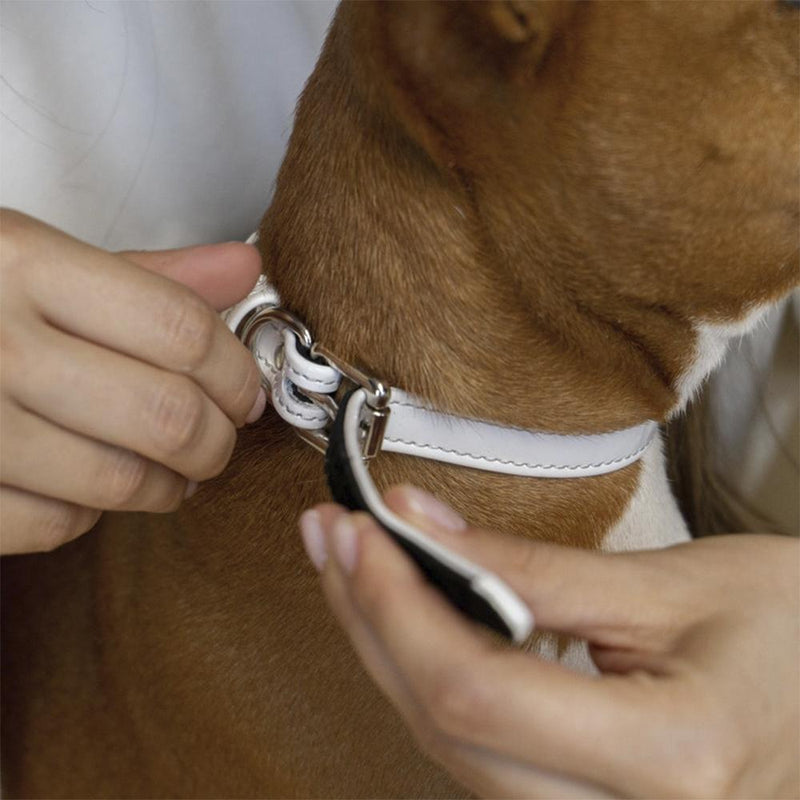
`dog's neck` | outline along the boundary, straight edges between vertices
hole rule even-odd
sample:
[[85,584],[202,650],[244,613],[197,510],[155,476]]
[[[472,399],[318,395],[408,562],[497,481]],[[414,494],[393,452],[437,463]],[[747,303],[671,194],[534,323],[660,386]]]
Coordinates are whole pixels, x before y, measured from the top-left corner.
[[268,270],[286,304],[306,319],[319,341],[390,382],[430,400],[440,409],[526,427],[565,432],[604,431],[666,416],[692,388],[686,385],[697,333],[690,322],[661,305],[624,297],[617,286],[604,278],[614,265],[596,264],[584,248],[589,232],[573,229],[568,212],[552,193],[486,205],[463,173],[439,171],[393,121],[370,109],[346,76],[347,62],[338,52],[335,35],[306,91],[272,207],[261,230]]

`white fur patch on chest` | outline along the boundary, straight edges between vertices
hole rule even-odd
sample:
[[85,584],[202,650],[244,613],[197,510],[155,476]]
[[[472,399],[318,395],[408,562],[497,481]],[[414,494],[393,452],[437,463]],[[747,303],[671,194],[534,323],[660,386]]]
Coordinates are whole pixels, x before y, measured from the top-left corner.
[[758,305],[740,320],[727,323],[698,322],[695,326],[696,337],[695,350],[691,364],[678,379],[676,387],[679,398],[678,403],[671,413],[673,415],[681,411],[698,391],[704,381],[721,362],[731,341],[746,334],[758,325],[765,317],[774,304]]
[[[607,534],[603,542],[603,550],[624,551],[666,547],[690,539],[688,529],[670,489],[660,440],[651,444],[642,461],[639,484],[622,517]],[[720,364],[731,342],[751,331],[766,317],[773,304],[764,304],[755,308],[742,319],[728,323],[713,323],[699,322],[696,326],[697,335],[693,360],[677,382],[679,401],[671,414],[680,413],[712,371]]]
[[641,470],[638,485],[621,518],[608,532],[602,541],[602,549],[611,552],[620,552],[662,548],[689,541],[690,534],[671,491],[666,472],[666,465],[660,437],[651,444],[641,461]]

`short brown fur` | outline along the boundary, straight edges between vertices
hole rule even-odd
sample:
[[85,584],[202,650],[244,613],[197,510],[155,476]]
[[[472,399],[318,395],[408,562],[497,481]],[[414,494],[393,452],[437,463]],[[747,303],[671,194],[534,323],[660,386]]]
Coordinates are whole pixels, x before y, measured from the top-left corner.
[[[728,321],[782,295],[798,280],[798,19],[777,3],[364,3],[342,6],[302,101],[272,205],[261,228],[265,264],[286,302],[331,349],[449,411],[562,432],[596,431],[665,417],[677,403],[676,381],[694,356],[696,320]],[[4,775],[10,796],[441,797],[463,794],[438,768],[422,759],[389,706],[367,680],[327,611],[295,530],[299,511],[326,498],[319,459],[270,413],[244,433],[230,468],[172,516],[109,515],[95,532],[51,555],[8,559],[4,571]],[[596,547],[621,515],[638,482],[638,466],[604,477],[562,482],[503,477],[383,455],[373,468],[380,486],[406,480],[432,490],[476,524],[583,547]]]

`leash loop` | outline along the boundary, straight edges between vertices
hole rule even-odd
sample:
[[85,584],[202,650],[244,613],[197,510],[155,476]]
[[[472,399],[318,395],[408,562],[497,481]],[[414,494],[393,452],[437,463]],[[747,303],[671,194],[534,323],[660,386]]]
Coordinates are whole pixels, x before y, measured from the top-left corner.
[[[311,348],[311,354],[322,358],[335,369],[339,371],[344,379],[350,384],[350,388],[359,388],[365,390],[366,400],[361,417],[362,459],[371,460],[380,452],[390,413],[391,390],[384,382],[341,359],[326,348],[315,343]],[[338,403],[334,415],[338,414]]]
[[369,461],[380,452],[390,412],[391,390],[384,382],[343,360],[315,341],[306,325],[292,313],[276,304],[270,296],[262,304],[254,305],[232,326],[234,332],[254,355],[262,373],[262,382],[277,413],[293,426],[298,436],[323,454],[327,451],[331,427],[338,414],[340,401],[345,394],[354,389],[364,389],[366,398],[359,428],[362,458]]

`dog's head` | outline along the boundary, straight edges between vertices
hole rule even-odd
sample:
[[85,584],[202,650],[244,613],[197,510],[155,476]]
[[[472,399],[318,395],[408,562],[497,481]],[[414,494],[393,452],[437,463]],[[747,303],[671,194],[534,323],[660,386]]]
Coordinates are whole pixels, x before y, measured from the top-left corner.
[[361,74],[374,99],[402,121],[409,134],[442,169],[459,173],[493,240],[514,262],[532,246],[538,230],[548,231],[534,246],[558,250],[558,239],[584,268],[580,278],[591,284],[594,272],[649,301],[669,304],[676,300],[688,314],[737,314],[743,298],[754,303],[796,279],[800,164],[799,93],[800,11],[787,2],[520,2],[382,3],[351,9],[361,59],[373,69]]
[[[326,303],[365,308],[380,291],[384,311],[395,303],[397,280],[388,265],[405,263],[403,279],[438,301],[419,301],[414,326],[435,338],[439,307],[458,308],[462,320],[480,313],[481,293],[468,294],[469,276],[480,270],[484,294],[492,275],[507,293],[495,303],[503,308],[507,342],[527,341],[522,311],[553,339],[573,335],[572,350],[588,352],[597,329],[584,324],[588,314],[657,354],[647,414],[671,407],[696,321],[731,321],[783,294],[797,282],[800,167],[799,87],[800,11],[784,0],[705,2],[585,0],[454,2],[376,2],[343,4],[298,111],[296,127],[264,233],[271,249],[268,260],[282,265],[279,285],[291,287],[284,293],[325,332],[330,313],[313,293],[320,258],[341,277],[341,297],[325,296]],[[386,334],[377,326],[360,337],[359,354],[373,364],[368,342]],[[425,282],[414,272],[416,263],[425,264]],[[577,392],[579,374],[568,385]]]

